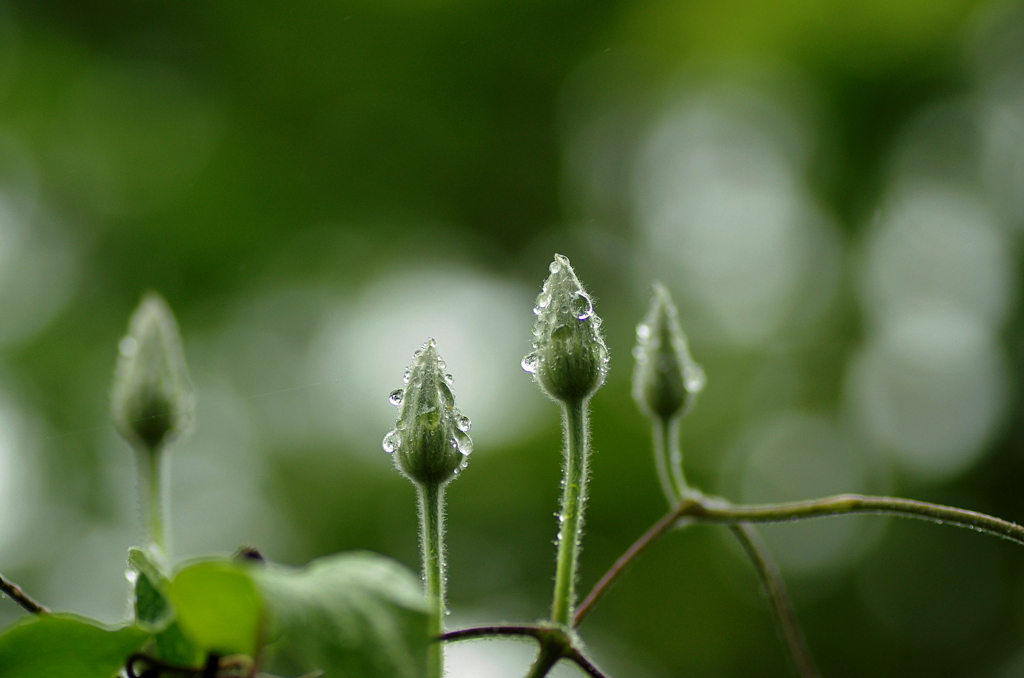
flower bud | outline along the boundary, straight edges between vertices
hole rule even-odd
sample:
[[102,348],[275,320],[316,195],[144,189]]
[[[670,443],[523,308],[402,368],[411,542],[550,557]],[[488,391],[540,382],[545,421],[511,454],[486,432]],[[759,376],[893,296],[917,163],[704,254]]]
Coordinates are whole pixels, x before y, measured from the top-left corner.
[[568,402],[585,399],[600,387],[607,371],[608,353],[600,328],[602,320],[594,313],[592,301],[577,278],[566,257],[557,254],[549,267],[550,274],[536,300],[533,351],[522,360],[523,370],[533,374],[535,380],[548,395],[557,401]]
[[636,364],[633,379],[633,395],[641,409],[650,417],[668,420],[685,413],[705,384],[705,375],[700,366],[695,363],[689,353],[687,340],[678,323],[677,312],[668,292],[662,285],[656,283],[652,286],[654,294],[650,308],[642,323],[637,328],[637,345],[634,350]]
[[194,397],[186,366],[176,321],[166,302],[155,292],[146,294],[130,320],[128,334],[119,342],[120,353],[115,372],[112,394],[112,419],[119,433],[137,450],[155,454],[167,443],[189,432],[194,414]]
[[415,483],[426,486],[447,483],[467,466],[467,458],[474,448],[468,432],[472,422],[460,412],[451,389],[453,377],[445,372],[446,364],[437,353],[435,341],[431,338],[414,353],[413,360],[404,377],[406,388],[393,391],[389,398],[391,403],[400,408],[395,428],[386,435],[382,444],[384,451],[394,454],[397,468]]

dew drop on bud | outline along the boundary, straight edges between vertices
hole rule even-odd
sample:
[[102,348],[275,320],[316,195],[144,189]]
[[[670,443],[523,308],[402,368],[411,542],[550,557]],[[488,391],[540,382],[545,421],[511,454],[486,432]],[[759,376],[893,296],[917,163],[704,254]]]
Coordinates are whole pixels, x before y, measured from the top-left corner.
[[471,427],[471,421],[468,417],[463,415],[458,418],[456,422],[456,425],[459,430],[463,432],[468,432]]
[[401,443],[401,439],[398,430],[391,430],[384,438],[382,444],[384,451],[390,454],[399,448]]
[[456,434],[457,448],[462,455],[467,456],[473,451],[474,447],[472,440],[465,432],[460,431]]
[[126,357],[130,357],[134,356],[137,350],[138,343],[137,343],[136,339],[130,336],[125,336],[119,343],[119,350],[122,356]]
[[539,360],[537,353],[531,353],[524,357],[521,363],[522,369],[527,372],[533,374],[537,372]]
[[127,580],[130,584],[135,585],[139,578],[139,574],[137,570],[131,568],[125,569],[125,576]]
[[549,264],[549,272],[553,274],[558,273],[561,269],[561,265],[557,258]]
[[585,320],[593,314],[592,304],[590,299],[584,292],[575,292],[570,302],[572,312],[578,320]]
[[410,370],[406,369],[403,376],[403,383],[408,384],[410,379]]
[[441,383],[439,386],[439,390],[446,407],[449,409],[453,408],[455,404],[455,398],[447,383]]
[[399,406],[402,401],[404,393],[403,389],[396,389],[390,393],[389,397],[389,401],[391,405],[395,406]]
[[687,391],[694,394],[702,391],[706,384],[706,376],[702,368],[694,366],[684,372],[684,385]]
[[446,384],[450,387],[454,385],[454,378],[452,374],[447,372],[444,376],[444,380]]
[[637,326],[636,331],[637,339],[642,342],[646,341],[650,336],[650,326],[644,323],[642,323]]

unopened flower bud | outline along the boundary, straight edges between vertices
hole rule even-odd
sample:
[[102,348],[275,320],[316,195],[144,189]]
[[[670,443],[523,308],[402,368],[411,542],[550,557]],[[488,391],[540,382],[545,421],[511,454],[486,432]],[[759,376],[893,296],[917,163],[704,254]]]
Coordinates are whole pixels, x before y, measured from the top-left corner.
[[194,414],[194,397],[186,366],[176,321],[166,302],[155,292],[146,294],[130,320],[128,333],[121,341],[112,392],[112,419],[119,433],[137,450],[156,454],[165,444],[190,431]]
[[654,294],[649,311],[637,329],[637,345],[634,350],[636,364],[633,379],[633,395],[641,409],[650,417],[668,420],[685,413],[705,384],[705,375],[700,366],[696,364],[690,355],[686,338],[679,325],[676,309],[667,290],[656,282],[653,286]]
[[601,320],[594,312],[592,301],[577,278],[566,257],[556,254],[549,268],[550,274],[536,300],[533,351],[522,360],[523,370],[533,374],[536,381],[549,396],[562,403],[586,399],[603,383],[608,364],[608,351],[600,330]]
[[386,435],[382,444],[384,450],[394,455],[396,466],[415,483],[426,486],[447,483],[467,466],[467,458],[474,448],[468,432],[471,424],[469,419],[460,412],[451,389],[453,377],[445,371],[447,366],[437,353],[435,341],[431,339],[416,351],[404,378],[406,386],[391,393],[388,400],[400,409],[395,428]]

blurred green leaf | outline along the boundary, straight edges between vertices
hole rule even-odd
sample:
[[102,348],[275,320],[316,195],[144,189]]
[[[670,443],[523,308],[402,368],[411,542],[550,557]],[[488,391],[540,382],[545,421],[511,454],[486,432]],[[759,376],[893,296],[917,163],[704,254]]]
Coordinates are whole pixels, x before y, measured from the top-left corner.
[[252,656],[256,654],[257,636],[262,609],[259,595],[252,580],[246,572],[229,561],[207,561],[188,566],[176,575],[168,591],[168,597],[176,613],[177,621],[186,637],[203,650],[226,654],[240,653]]
[[155,655],[159,659],[177,665],[199,666],[204,654],[184,634],[174,618],[174,610],[167,598],[170,582],[159,567],[142,548],[132,547],[129,551],[128,565],[137,575],[134,590],[134,606],[137,623],[154,634]]
[[71,615],[41,615],[24,619],[12,625],[0,633],[0,678],[111,678],[123,667],[128,656],[139,650],[150,636],[146,631],[134,626],[113,630],[108,630],[89,620]]
[[427,606],[418,577],[396,562],[373,553],[351,552],[317,559],[303,569],[272,566],[253,568],[252,573],[271,614],[271,643],[268,647],[272,670],[291,676],[320,668],[328,676],[344,676],[348,678],[418,678],[426,673],[426,650],[430,641],[427,632]]

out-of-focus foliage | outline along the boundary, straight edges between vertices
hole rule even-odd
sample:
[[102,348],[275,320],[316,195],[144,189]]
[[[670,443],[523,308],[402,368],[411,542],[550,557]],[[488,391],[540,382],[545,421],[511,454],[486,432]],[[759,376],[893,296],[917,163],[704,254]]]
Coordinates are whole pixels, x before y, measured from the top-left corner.
[[[0,569],[49,606],[115,622],[127,616],[126,548],[141,541],[131,454],[109,423],[109,381],[130,312],[147,289],[160,290],[177,314],[196,391],[196,431],[171,458],[171,552],[176,560],[253,545],[276,561],[298,564],[347,548],[372,549],[418,568],[414,493],[392,470],[379,442],[394,421],[387,397],[414,348],[431,335],[443,349],[464,410],[473,414],[474,461],[448,495],[450,624],[541,618],[550,595],[560,459],[557,412],[519,367],[530,346],[533,302],[555,251],[568,255],[593,296],[612,357],[606,385],[594,398],[592,479],[580,585],[586,588],[665,509],[650,456],[650,431],[630,398],[631,350],[653,278],[668,288],[708,385],[681,428],[687,476],[697,486],[739,502],[796,499],[842,491],[883,492],[954,504],[1024,521],[1024,456],[1019,395],[1023,331],[1019,274],[1024,202],[1024,16],[1016,3],[975,0],[598,1],[400,0],[271,3],[0,0]],[[981,536],[863,516],[766,528],[825,676],[1024,676],[1022,552]],[[696,528],[659,542],[603,601],[581,630],[600,662],[615,676],[784,676],[788,670],[750,567],[721,528]],[[528,647],[502,643],[468,643],[449,647],[451,676],[516,676],[530,662]],[[20,612],[0,604],[4,626]]]

